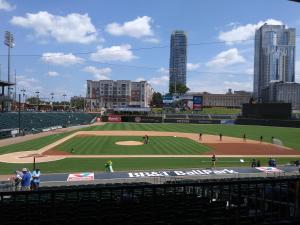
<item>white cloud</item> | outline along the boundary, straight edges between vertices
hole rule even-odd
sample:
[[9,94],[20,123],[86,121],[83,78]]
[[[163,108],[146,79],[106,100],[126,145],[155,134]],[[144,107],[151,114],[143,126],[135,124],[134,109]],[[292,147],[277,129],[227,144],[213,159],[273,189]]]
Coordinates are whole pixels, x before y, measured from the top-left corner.
[[35,91],[45,92],[45,89],[41,86],[39,81],[36,79],[32,77],[28,77],[23,75],[18,75],[20,76],[16,76],[17,86],[17,87],[19,90],[24,89],[26,90],[25,94],[28,96],[36,95]]
[[232,65],[245,62],[245,61],[244,57],[239,54],[238,49],[234,48],[233,48],[226,51],[221,52],[210,61],[206,64],[209,67],[223,67]]
[[139,77],[135,79],[136,82],[145,81],[147,80],[143,77]]
[[0,0],[0,10],[9,11],[11,11],[15,9],[16,7],[15,5],[11,5],[10,3],[5,0]]
[[35,14],[31,13],[27,13],[25,17],[19,16],[14,16],[10,22],[15,25],[27,28],[33,29],[35,35],[39,37],[51,37],[59,42],[64,43],[76,43],[87,44],[96,41],[97,37],[97,32],[95,26],[92,24],[91,19],[87,14],[79,14],[75,13],[69,14],[65,16],[60,16],[51,14],[46,11],[41,11]]
[[16,76],[17,84],[19,87],[28,88],[32,88],[33,86],[37,86],[36,85],[38,82],[39,81],[34,78],[29,78],[25,76],[21,75],[20,76]]
[[232,42],[239,42],[242,40],[247,40],[253,38],[255,33],[255,30],[259,28],[264,24],[266,23],[270,25],[281,25],[284,23],[283,22],[273,19],[269,19],[265,21],[259,21],[258,23],[254,24],[250,24],[234,26],[233,29],[232,29],[228,31],[221,31],[218,36],[219,40],[227,42],[228,44],[232,44]]
[[151,27],[151,23],[152,21],[151,17],[145,16],[141,17],[138,17],[135,19],[131,21],[124,22],[123,24],[116,23],[112,23],[107,25],[105,30],[112,35],[117,36],[122,36],[124,35],[136,38],[140,38],[149,36],[153,36],[153,32]]
[[194,71],[198,69],[199,67],[200,69],[201,64],[199,63],[194,63],[196,64],[191,63],[187,63],[187,70],[190,71]]
[[165,75],[164,75],[160,77],[154,77],[149,80],[149,82],[151,85],[155,85],[162,86],[167,85],[169,81],[169,76]]
[[107,80],[109,79],[109,75],[112,71],[112,69],[108,67],[104,68],[97,68],[93,66],[88,66],[84,68],[83,71],[88,73],[93,74],[94,78],[97,80]]
[[57,77],[61,75],[57,72],[53,71],[50,71],[46,74],[50,77]]
[[164,74],[169,74],[169,69],[167,69],[163,67],[161,67],[158,71],[159,73]]
[[245,74],[252,75],[254,74],[254,69],[252,68],[248,68],[248,70],[247,68],[245,72],[247,73]]
[[97,52],[90,54],[91,60],[99,62],[118,61],[126,62],[134,59],[137,58],[130,49],[131,49],[131,45],[127,44],[123,45],[117,46],[112,46],[107,48],[103,48],[100,46],[97,47]]
[[66,54],[58,52],[59,53],[43,53],[42,57],[42,61],[46,63],[57,65],[66,66],[74,65],[83,63],[84,59],[83,59],[72,54],[73,53]]

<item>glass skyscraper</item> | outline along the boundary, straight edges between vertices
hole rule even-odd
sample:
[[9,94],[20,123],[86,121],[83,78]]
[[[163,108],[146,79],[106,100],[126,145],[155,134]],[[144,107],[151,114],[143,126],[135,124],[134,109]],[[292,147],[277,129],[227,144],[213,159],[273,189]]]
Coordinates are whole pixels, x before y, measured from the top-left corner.
[[255,34],[255,45],[254,68],[254,83],[253,87],[254,97],[259,100],[262,98],[262,90],[270,85],[271,82],[295,82],[295,32],[296,34],[295,28],[286,28],[285,25],[269,25],[265,24],[257,30]]
[[169,90],[170,94],[174,89],[175,85],[181,84],[186,85],[186,79],[187,57],[187,36],[185,32],[183,31],[174,31],[171,36],[170,53],[169,74]]

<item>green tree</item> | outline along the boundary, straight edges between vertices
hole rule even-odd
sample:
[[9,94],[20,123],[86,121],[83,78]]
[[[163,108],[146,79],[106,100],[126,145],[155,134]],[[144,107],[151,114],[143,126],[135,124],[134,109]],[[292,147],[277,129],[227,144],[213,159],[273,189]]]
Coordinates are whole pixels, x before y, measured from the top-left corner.
[[71,104],[72,108],[79,109],[84,109],[84,98],[71,98]]
[[43,100],[36,98],[38,97],[29,97],[31,98],[27,98],[26,101],[27,102],[30,104],[39,104],[37,103],[41,104],[45,101],[41,101]]
[[186,85],[180,83],[179,82],[176,86],[176,92],[174,88],[175,86],[171,86],[169,91],[170,91],[171,94],[175,93],[175,92],[179,94],[184,94],[190,90]]
[[151,106],[158,107],[162,107],[163,105],[163,98],[161,93],[159,92],[154,92],[152,97]]

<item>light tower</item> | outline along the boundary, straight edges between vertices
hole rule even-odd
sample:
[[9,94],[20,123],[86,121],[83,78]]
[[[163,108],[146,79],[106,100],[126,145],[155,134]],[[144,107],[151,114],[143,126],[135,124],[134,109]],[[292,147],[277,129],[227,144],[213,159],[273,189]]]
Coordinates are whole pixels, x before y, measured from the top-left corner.
[[[8,83],[10,83],[10,58],[11,48],[15,47],[14,46],[14,38],[12,33],[8,31],[6,31],[5,34],[5,38],[4,43],[8,48]],[[8,95],[10,94],[8,90]]]
[[[8,48],[8,83],[10,83],[10,56],[11,48],[15,47],[14,46],[14,38],[12,33],[8,31],[6,31],[5,34],[4,39],[4,43]],[[9,100],[8,102],[8,106],[7,104],[8,110],[9,112],[11,108],[11,104]],[[9,86],[7,89],[7,93],[10,98],[11,95]]]

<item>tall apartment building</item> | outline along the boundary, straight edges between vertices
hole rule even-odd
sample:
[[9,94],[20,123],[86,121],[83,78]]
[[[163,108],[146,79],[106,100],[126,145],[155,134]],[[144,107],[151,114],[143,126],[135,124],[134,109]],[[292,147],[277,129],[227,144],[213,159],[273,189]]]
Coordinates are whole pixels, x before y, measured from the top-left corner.
[[254,97],[260,101],[262,100],[262,91],[264,88],[268,87],[271,82],[295,82],[295,37],[296,33],[295,28],[286,28],[285,25],[269,25],[265,24],[257,30],[255,34],[255,45],[254,68]]
[[145,81],[133,82],[129,80],[119,80],[115,81],[111,80],[101,80],[97,81],[87,80],[87,89],[86,106],[87,110],[96,111],[102,108],[112,109],[115,108],[138,107],[149,107],[152,99],[153,91],[149,83]]
[[174,31],[171,36],[170,51],[169,73],[169,92],[173,92],[171,90],[178,84],[182,84],[186,85],[186,81],[187,59],[187,36],[185,32],[183,31]]

